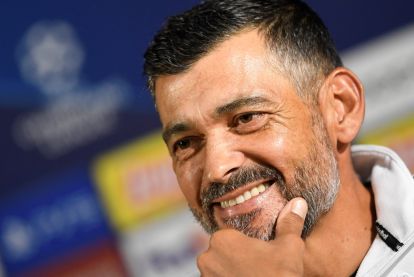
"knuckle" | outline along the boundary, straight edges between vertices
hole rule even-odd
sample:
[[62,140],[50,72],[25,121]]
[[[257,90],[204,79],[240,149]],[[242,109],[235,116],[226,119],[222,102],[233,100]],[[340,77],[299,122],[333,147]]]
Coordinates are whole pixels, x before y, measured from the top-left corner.
[[286,238],[291,244],[296,246],[297,247],[305,246],[304,245],[304,241],[299,237],[295,235],[291,234],[290,234],[286,236]]
[[285,253],[291,255],[297,256],[298,255],[302,255],[305,251],[305,242],[300,238],[296,236],[291,235],[287,235],[280,238],[279,245],[279,246],[283,246]]
[[287,216],[281,220],[278,224],[277,233],[281,233],[281,232],[285,234],[288,233],[295,233],[293,234],[301,233],[303,228],[303,219],[302,219],[297,215],[293,215],[291,216]]
[[303,224],[304,220],[298,215],[294,213],[291,213],[285,217],[284,220],[286,223],[287,224],[295,225],[299,224]]

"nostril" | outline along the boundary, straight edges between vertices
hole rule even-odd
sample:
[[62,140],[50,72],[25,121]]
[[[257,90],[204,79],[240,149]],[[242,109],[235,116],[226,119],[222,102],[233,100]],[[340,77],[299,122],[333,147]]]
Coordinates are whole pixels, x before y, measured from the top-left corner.
[[229,170],[228,170],[226,174],[230,174],[238,170],[239,168],[240,167],[235,167],[233,168]]

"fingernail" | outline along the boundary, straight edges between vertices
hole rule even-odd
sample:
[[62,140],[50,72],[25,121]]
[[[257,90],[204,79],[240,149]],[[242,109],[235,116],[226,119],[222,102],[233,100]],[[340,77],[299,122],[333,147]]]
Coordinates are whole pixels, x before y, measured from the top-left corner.
[[303,199],[298,199],[293,203],[292,208],[292,212],[298,215],[304,219],[305,219],[307,211],[307,204],[305,200]]

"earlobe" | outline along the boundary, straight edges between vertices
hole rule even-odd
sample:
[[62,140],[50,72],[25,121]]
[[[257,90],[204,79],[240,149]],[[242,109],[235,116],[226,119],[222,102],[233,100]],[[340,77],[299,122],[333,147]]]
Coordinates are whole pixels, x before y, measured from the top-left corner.
[[327,108],[331,110],[330,122],[338,147],[351,143],[358,133],[363,121],[365,109],[364,90],[360,81],[353,72],[345,68],[341,67],[334,70],[326,79],[325,88],[328,95],[328,101],[330,104]]

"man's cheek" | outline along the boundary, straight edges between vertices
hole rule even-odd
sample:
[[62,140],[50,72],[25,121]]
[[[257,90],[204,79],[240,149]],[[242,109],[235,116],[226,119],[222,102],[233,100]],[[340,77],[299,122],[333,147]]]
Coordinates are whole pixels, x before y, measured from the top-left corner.
[[187,171],[187,172],[183,171],[185,172],[176,172],[177,176],[177,178],[180,188],[188,203],[193,207],[201,207],[200,190],[200,181],[197,181],[197,178]]

